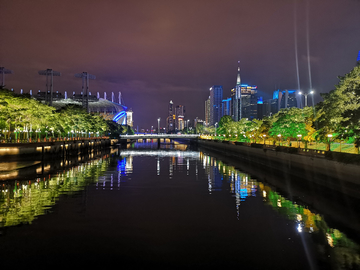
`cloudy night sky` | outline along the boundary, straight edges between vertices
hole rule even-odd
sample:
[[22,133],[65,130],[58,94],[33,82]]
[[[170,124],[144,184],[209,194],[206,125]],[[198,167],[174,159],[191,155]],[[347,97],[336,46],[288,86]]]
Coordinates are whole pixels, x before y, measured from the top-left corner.
[[101,1],[81,0],[42,1],[38,0],[0,0],[1,19],[0,28],[0,66],[13,70],[14,74],[6,76],[6,86],[20,92],[21,87],[25,92],[45,90],[45,76],[39,76],[37,72],[49,68],[62,72],[62,77],[54,77],[54,91],[81,92],[81,80],[74,77],[75,73],[86,71],[96,76],[96,81],[90,81],[90,92],[107,93],[108,97],[121,91],[125,105],[134,110],[134,125],[146,128],[157,125],[157,118],[161,117],[161,126],[165,125],[168,102],[173,99],[174,104],[187,106],[185,119],[204,118],[204,102],[209,94],[209,86],[223,84],[224,98],[230,96],[230,89],[236,85],[237,61],[241,61],[241,75],[242,83],[257,85],[260,91],[269,94],[276,89],[297,89],[298,85],[295,48],[297,48],[300,89],[309,90],[309,63],[311,68],[312,87],[316,92],[316,102],[321,100],[319,93],[331,91],[338,82],[337,76],[346,74],[354,67],[360,47],[360,0],[228,0],[219,1],[205,0],[160,1],[156,0],[105,0]]

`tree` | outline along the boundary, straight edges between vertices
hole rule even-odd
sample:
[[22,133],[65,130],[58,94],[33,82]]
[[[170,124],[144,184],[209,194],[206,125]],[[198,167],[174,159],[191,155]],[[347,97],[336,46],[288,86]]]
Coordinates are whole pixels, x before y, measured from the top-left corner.
[[270,135],[275,138],[279,135],[286,140],[290,141],[292,139],[296,139],[298,134],[303,137],[307,136],[308,132],[306,128],[306,118],[310,117],[312,113],[311,108],[307,107],[303,109],[296,108],[292,107],[294,108],[289,108],[280,110],[276,115],[277,121],[273,122],[272,126],[269,131]]
[[319,138],[325,141],[328,134],[335,134],[338,138],[351,139],[355,142],[355,146],[359,148],[360,142],[360,131],[359,127],[360,115],[360,62],[349,73],[344,76],[339,76],[339,83],[335,87],[335,89],[326,94],[320,94],[325,100],[317,106],[318,111],[317,120],[319,124]]

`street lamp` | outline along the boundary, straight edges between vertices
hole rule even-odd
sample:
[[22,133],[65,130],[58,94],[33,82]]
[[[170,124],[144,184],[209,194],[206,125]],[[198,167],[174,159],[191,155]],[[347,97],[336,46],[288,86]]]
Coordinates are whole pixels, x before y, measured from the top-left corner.
[[264,133],[263,137],[264,141],[264,145],[265,145],[265,141],[266,135]]
[[313,97],[314,91],[310,91],[309,93],[304,93],[300,92],[297,94],[302,95],[305,97],[305,107],[307,107],[307,97],[310,93],[312,96],[312,102],[314,107],[314,102]]
[[216,127],[218,124],[216,121],[215,126],[215,138],[217,136],[216,131]]
[[160,116],[158,119],[158,135],[160,132]]
[[334,136],[331,134],[329,134],[327,135],[328,139],[328,151],[331,151],[331,138]]
[[281,146],[281,134],[276,135],[278,136],[279,140],[279,146]]
[[297,135],[298,139],[298,148],[300,148],[300,142],[302,135],[300,134]]

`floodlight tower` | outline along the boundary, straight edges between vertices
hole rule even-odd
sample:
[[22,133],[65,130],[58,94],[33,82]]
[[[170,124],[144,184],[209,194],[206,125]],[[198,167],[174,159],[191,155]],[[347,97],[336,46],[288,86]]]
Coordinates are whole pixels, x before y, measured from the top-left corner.
[[[96,78],[96,76],[92,75],[87,72],[81,72],[83,73],[75,74],[75,77],[80,78],[82,78],[82,106],[87,109],[86,110],[89,114],[88,98],[89,100],[89,79],[91,79],[95,80]],[[83,90],[86,90],[86,94],[85,96],[85,91]],[[86,95],[86,99],[85,97]]]
[[[49,105],[52,106],[53,96],[53,76],[61,76],[61,73],[56,71],[54,71],[51,69],[45,69],[47,70],[38,71],[38,74],[41,75],[46,75],[46,97],[49,90],[49,87],[48,82],[49,78],[47,77],[51,76],[50,79],[50,96]],[[47,101],[47,98],[46,99]]]
[[5,74],[13,74],[13,71],[5,68],[4,67],[0,67],[0,72],[2,75],[2,82],[1,86],[4,87],[5,85]]

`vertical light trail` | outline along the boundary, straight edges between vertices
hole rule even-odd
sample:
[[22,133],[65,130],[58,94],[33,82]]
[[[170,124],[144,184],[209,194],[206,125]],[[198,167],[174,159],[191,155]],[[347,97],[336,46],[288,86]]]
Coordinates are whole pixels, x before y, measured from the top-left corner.
[[311,71],[310,58],[310,54],[309,37],[309,0],[307,0],[306,9],[306,25],[307,43],[307,56],[308,64],[309,82],[309,91],[312,91],[312,84]]
[[298,54],[297,37],[297,11],[296,0],[294,0],[294,33],[295,49],[295,53],[296,69],[297,77],[298,89],[297,89],[299,92],[300,88],[299,69],[298,62]]

